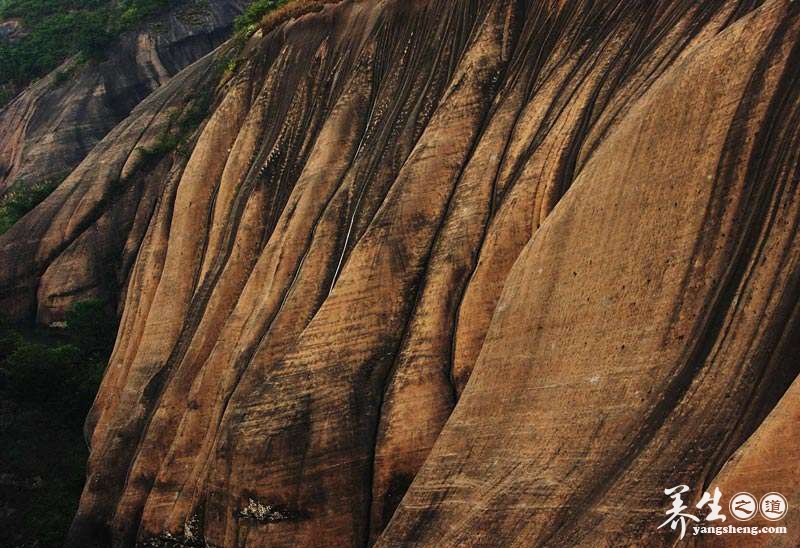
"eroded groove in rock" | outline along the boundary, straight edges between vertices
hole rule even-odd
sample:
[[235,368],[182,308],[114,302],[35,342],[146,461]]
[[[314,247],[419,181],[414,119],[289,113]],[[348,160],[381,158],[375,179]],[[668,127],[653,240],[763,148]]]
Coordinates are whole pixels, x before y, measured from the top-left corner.
[[[596,545],[598,538],[611,545],[671,545],[673,539],[652,528],[662,492],[652,486],[680,483],[702,486],[714,473],[714,459],[727,457],[753,430],[735,426],[781,394],[798,373],[791,346],[777,344],[776,335],[797,340],[796,324],[789,321],[797,302],[797,230],[796,95],[786,87],[796,77],[797,9],[772,3],[747,16],[668,71],[592,156],[563,200],[526,247],[511,273],[470,384],[378,546],[494,546],[499,535],[506,545]],[[683,227],[668,237],[639,219],[652,213],[669,226]],[[631,330],[640,317],[659,319],[646,330]],[[605,237],[600,243],[585,237],[597,224]],[[704,127],[689,140],[678,127]],[[704,84],[691,90],[677,82],[696,82],[702,72]],[[732,80],[729,65],[749,66]],[[624,508],[655,509],[632,516]],[[685,180],[673,179],[676,164]],[[622,391],[622,402],[609,396]]]
[[[91,152],[56,192],[0,239],[0,300],[17,315],[51,321],[82,296],[104,293],[124,304],[118,342],[85,429],[92,452],[87,480],[69,546],[465,546],[670,545],[672,538],[651,527],[666,483],[737,482],[735,453],[762,455],[794,393],[782,394],[797,376],[798,218],[798,8],[791,1],[523,2],[508,0],[345,1],[313,8],[254,35],[242,48],[235,72],[221,73],[232,52],[229,44],[181,72],[141,104]],[[210,95],[208,116],[183,138],[182,149],[154,158],[142,153],[198,102],[198,89]]]

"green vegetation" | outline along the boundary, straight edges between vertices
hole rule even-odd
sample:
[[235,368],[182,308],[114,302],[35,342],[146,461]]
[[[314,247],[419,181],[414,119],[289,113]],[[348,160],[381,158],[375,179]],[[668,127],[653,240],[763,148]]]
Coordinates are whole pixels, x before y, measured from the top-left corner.
[[29,83],[52,70],[70,56],[77,54],[88,60],[102,59],[112,42],[120,33],[134,28],[144,20],[167,9],[172,5],[186,0],[0,0],[0,20],[20,19],[27,34],[18,40],[8,43],[0,43],[0,107]]
[[236,32],[246,35],[250,35],[258,28],[263,17],[274,10],[286,4],[289,0],[254,0],[248,7],[243,14],[236,19],[235,24],[235,28]]
[[45,180],[31,185],[25,184],[19,184],[13,188],[0,198],[0,235],[4,233],[21,218],[51,194],[54,189],[60,184],[64,177],[60,176]]
[[87,452],[83,439],[82,424],[95,395],[112,347],[116,332],[116,320],[102,301],[93,300],[75,304],[66,315],[66,327],[62,329],[16,326],[0,320],[0,464],[0,546],[53,548],[62,546],[67,529],[76,509],[84,479]]

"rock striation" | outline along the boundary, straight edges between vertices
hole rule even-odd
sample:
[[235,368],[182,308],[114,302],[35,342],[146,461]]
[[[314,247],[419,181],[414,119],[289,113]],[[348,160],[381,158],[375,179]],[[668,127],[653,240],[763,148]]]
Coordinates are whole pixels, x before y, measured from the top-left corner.
[[[215,70],[232,53],[224,48],[188,67],[140,104],[98,144],[49,198],[0,238],[0,303],[18,316],[48,321],[78,296],[100,292],[119,300],[122,317],[116,347],[85,429],[92,450],[86,484],[68,546],[356,547],[674,546],[676,532],[657,528],[664,518],[666,486],[691,484],[692,505],[708,486],[778,490],[798,502],[797,480],[784,452],[796,451],[800,338],[800,163],[800,4],[786,0],[621,2],[475,0],[347,1],[316,6],[250,38],[232,73]],[[210,112],[174,151],[146,154],[194,110],[200,90],[212,90]],[[762,546],[796,546],[800,529],[789,527],[789,534],[757,538]],[[694,539],[698,546],[735,545],[742,537]]]

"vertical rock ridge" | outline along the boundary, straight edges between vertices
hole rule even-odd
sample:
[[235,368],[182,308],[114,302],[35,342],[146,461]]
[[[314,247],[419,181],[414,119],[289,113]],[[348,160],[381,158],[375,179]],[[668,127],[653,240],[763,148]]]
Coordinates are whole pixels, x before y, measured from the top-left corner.
[[[798,9],[791,1],[687,1],[347,0],[323,5],[253,35],[237,52],[230,43],[182,71],[145,100],[102,140],[49,198],[0,238],[0,301],[17,316],[50,321],[81,296],[103,294],[120,303],[121,325],[115,350],[85,429],[91,448],[88,478],[70,536],[69,547],[193,546],[669,546],[673,538],[652,526],[667,483],[737,482],[740,463],[764,453],[765,438],[782,435],[796,368],[798,273]],[[210,109],[166,154],[150,154],[205,97]],[[157,75],[174,67],[145,62]]]

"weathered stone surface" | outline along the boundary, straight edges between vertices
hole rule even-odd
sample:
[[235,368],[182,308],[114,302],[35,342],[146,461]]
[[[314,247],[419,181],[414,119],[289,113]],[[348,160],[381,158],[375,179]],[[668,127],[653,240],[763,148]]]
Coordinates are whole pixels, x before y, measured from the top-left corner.
[[[770,474],[790,478],[792,472],[769,449],[775,442],[793,450],[797,434],[795,381],[798,373],[800,270],[799,136],[800,5],[790,2],[515,2],[508,0],[345,1],[292,19],[249,41],[235,75],[218,83],[209,57],[191,66],[146,100],[87,157],[54,195],[0,239],[0,299],[19,313],[48,318],[75,294],[106,284],[102,265],[110,265],[122,306],[120,336],[85,431],[92,448],[87,482],[69,540],[73,547],[112,546],[511,546],[673,546],[674,532],[658,528],[667,502],[662,489],[682,482],[700,488],[716,480],[726,492],[745,480],[768,487]],[[133,149],[156,139],[174,111],[188,109],[196,88],[214,89],[213,109],[180,153],[142,164]],[[774,545],[797,545],[796,527]],[[796,479],[780,483],[797,502]]]
[[229,35],[235,17],[242,12],[249,0],[189,0],[178,5],[169,12],[147,23],[142,29],[123,34],[103,62],[81,64],[75,59],[70,59],[53,72],[33,84],[0,111],[0,195],[16,184],[33,184],[52,178],[60,178],[69,173],[104,136],[131,112],[141,100],[183,68],[209,52]]
[[172,172],[185,162],[184,156],[174,151],[160,158],[151,158],[145,151],[156,148],[176,119],[201,102],[204,88],[213,90],[219,78],[218,55],[205,57],[185,70],[145,100],[97,146],[48,198],[1,236],[0,306],[8,316],[20,319],[35,318],[43,324],[59,320],[70,303],[92,297],[102,296],[114,303],[127,284],[127,278],[152,215]]
[[[496,546],[498,536],[508,546],[672,546],[675,532],[655,529],[664,518],[664,489],[682,483],[701,490],[748,435],[797,374],[798,257],[796,234],[799,211],[797,163],[777,151],[796,149],[797,128],[790,119],[798,103],[793,91],[798,57],[797,26],[790,26],[780,4],[767,4],[693,49],[661,77],[585,160],[569,191],[524,248],[509,275],[469,382],[444,430],[378,546]],[[765,457],[762,467],[779,465]]]

